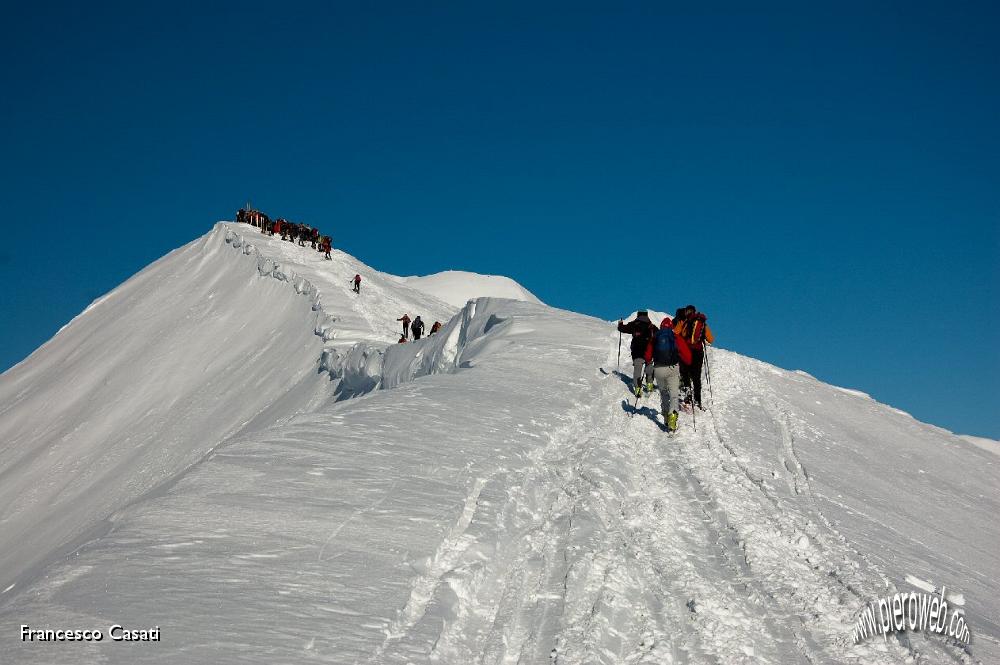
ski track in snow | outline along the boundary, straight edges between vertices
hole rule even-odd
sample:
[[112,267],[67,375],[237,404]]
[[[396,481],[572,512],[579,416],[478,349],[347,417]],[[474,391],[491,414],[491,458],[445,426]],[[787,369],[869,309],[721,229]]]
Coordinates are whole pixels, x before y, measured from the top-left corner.
[[[447,573],[435,569],[434,580],[447,580],[452,604],[427,660],[434,662],[516,663],[521,662],[724,662],[731,663],[912,662],[965,661],[966,655],[926,640],[918,653],[904,635],[884,643],[852,644],[850,634],[858,608],[889,580],[831,524],[816,505],[805,469],[796,452],[787,409],[764,384],[739,378],[753,376],[738,365],[726,378],[745,382],[738,395],[750,390],[772,421],[775,457],[780,460],[786,490],[779,490],[744,466],[721,432],[717,413],[728,411],[725,399],[704,415],[700,432],[689,423],[669,441],[649,419],[606,407],[621,398],[622,386],[615,378],[604,379],[600,393],[580,405],[523,472],[496,485],[508,488],[500,508],[492,501],[469,520],[468,507],[462,518],[462,547],[452,550]],[[396,662],[389,647],[405,633],[391,632],[372,662]],[[423,586],[419,595],[424,606],[430,590]],[[399,663],[413,657],[403,650]],[[482,533],[470,543],[470,530]],[[471,549],[476,555],[457,559]]]
[[[427,660],[441,663],[596,662],[621,663],[703,662],[752,663],[917,662],[906,640],[856,645],[848,641],[857,609],[887,579],[831,525],[815,505],[804,468],[795,451],[787,414],[777,406],[763,407],[773,420],[776,455],[781,461],[787,490],[781,493],[745,468],[720,432],[716,410],[726,411],[724,400],[703,417],[700,433],[686,427],[670,441],[648,419],[605,408],[620,399],[623,386],[611,377],[594,397],[579,406],[523,471],[506,480],[493,479],[503,503],[481,502],[482,483],[477,484],[460,522],[459,533],[443,543],[447,555],[436,559],[432,576],[420,576],[404,611],[406,628],[414,626],[411,603],[417,598],[423,612],[433,591],[427,583],[447,584],[448,615],[435,639]],[[415,654],[403,649],[395,659],[391,646],[407,635],[396,627],[373,657],[373,662],[406,662]],[[962,656],[925,643],[924,652],[950,661]],[[750,386],[762,405],[778,399],[761,384]]]
[[[835,437],[816,428],[810,414],[768,380],[768,373],[815,382],[718,349],[710,350],[714,397],[695,422],[683,413],[679,433],[668,438],[656,421],[659,395],[645,397],[633,418],[624,375],[595,368],[616,364],[618,336],[604,338],[604,323],[538,306],[479,302],[458,313],[437,339],[413,344],[414,366],[437,346],[448,368],[465,358],[460,375],[428,377],[282,419],[279,426],[226,442],[169,488],[122,511],[110,533],[85,546],[2,609],[4,619],[93,622],[94,618],[158,617],[189,636],[142,653],[151,662],[292,662],[549,664],[606,663],[978,663],[942,638],[908,634],[853,645],[850,632],[862,604],[893,592],[906,571],[886,569],[886,559],[849,535],[840,521],[854,509],[812,478],[806,452],[836,447]],[[295,265],[314,286],[334,325],[326,346],[344,348],[357,342],[394,343],[391,322],[415,303],[444,318],[433,299],[397,296],[393,282],[377,276],[362,283],[362,295],[348,303],[338,294],[363,267],[345,253],[328,262],[310,248],[270,240],[260,243],[277,269]],[[110,651],[48,651],[54,662],[129,662],[136,652]],[[195,615],[203,607],[225,623],[208,629]],[[866,514],[865,518],[901,539],[901,530]],[[14,643],[15,663],[36,653]],[[865,397],[864,409],[885,408]],[[863,398],[840,390],[844,400]]]

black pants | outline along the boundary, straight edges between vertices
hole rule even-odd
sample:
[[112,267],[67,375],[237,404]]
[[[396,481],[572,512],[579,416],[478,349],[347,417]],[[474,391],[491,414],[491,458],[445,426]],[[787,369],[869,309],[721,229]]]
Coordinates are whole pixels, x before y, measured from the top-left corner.
[[691,348],[692,361],[690,365],[681,364],[681,382],[683,387],[687,388],[689,392],[689,396],[687,401],[691,401],[691,394],[693,393],[694,404],[701,407],[701,379],[704,360],[704,349]]

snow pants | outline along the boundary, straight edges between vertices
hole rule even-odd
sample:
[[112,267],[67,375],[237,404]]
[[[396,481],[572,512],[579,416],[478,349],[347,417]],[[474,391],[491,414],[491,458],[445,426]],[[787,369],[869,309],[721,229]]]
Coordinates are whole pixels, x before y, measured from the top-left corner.
[[693,394],[694,405],[701,406],[701,382],[704,359],[704,349],[691,348],[692,361],[690,365],[682,366],[682,374],[683,384],[690,389]]
[[667,414],[678,410],[680,375],[680,370],[678,365],[672,365],[668,366],[657,366],[654,370],[654,375],[656,383],[659,389],[661,400],[661,412],[665,418]]
[[[634,368],[633,375],[633,389],[638,386],[642,385],[641,380],[644,374],[646,382],[652,381],[653,375],[653,366],[651,362],[647,364],[643,357],[633,358],[633,364]],[[645,372],[643,369],[645,365]]]

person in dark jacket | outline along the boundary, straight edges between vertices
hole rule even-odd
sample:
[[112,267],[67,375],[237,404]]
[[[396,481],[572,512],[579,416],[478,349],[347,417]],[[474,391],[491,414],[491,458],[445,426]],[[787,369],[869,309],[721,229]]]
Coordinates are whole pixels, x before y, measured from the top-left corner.
[[402,329],[404,338],[408,338],[411,319],[409,318],[408,314],[405,314],[400,318],[396,320],[402,322]]
[[353,290],[355,293],[360,294],[360,286],[362,279],[360,275],[356,274],[353,279],[353,286],[354,284]]
[[415,317],[415,318],[410,326],[410,329],[413,335],[414,341],[419,340],[423,332],[424,328],[424,324],[419,315]]
[[633,377],[633,390],[638,396],[643,388],[642,378],[645,373],[647,391],[652,391],[653,369],[653,363],[646,360],[647,351],[651,341],[657,332],[657,328],[649,318],[647,311],[639,311],[635,319],[627,324],[620,320],[618,324],[618,331],[632,335],[630,348],[634,366]]
[[435,321],[431,328],[428,335],[432,335],[436,333],[441,329],[442,325],[439,321]]

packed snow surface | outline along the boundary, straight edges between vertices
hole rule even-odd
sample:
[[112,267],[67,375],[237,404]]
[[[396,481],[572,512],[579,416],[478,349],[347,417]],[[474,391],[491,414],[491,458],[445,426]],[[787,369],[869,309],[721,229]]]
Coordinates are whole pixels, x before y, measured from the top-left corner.
[[[483,297],[457,306],[336,252],[333,261],[243,226],[223,223],[202,239],[160,260],[92,307],[0,381],[0,560],[3,663],[885,663],[1000,662],[1000,489],[1000,461],[992,454],[872,400],[722,349],[709,351],[712,385],[709,411],[682,415],[681,430],[668,439],[657,421],[658,397],[644,398],[633,415],[625,358],[617,359],[618,333],[606,322],[524,301]],[[863,605],[894,592],[943,587],[963,602],[974,640],[966,650],[936,635],[905,633],[854,644],[850,632]],[[161,627],[159,643],[29,643],[19,641],[14,627],[108,627]],[[440,333],[415,343],[394,344],[402,311],[447,322]],[[365,278],[359,297],[348,290],[355,271]]]
[[960,438],[984,450],[1000,455],[1000,441],[983,437],[980,437],[968,435],[960,435]]
[[535,303],[541,302],[537,297],[514,280],[503,276],[485,275],[463,271],[445,271],[426,276],[402,277],[398,279],[407,286],[429,294],[455,307],[461,307],[469,300],[481,297],[505,298]]

